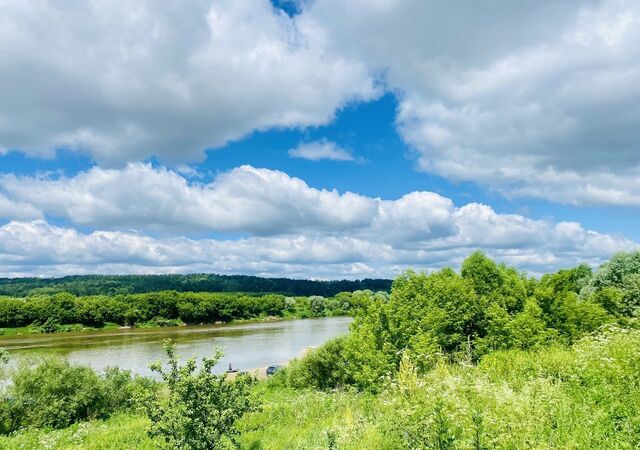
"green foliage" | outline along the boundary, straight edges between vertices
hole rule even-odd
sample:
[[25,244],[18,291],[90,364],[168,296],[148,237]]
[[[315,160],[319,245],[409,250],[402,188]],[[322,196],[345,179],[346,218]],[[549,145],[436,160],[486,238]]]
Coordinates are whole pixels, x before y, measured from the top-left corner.
[[[394,280],[390,296],[375,298],[357,310],[349,336],[313,353],[290,369],[290,385],[329,389],[348,384],[363,390],[377,391],[396,374],[403,354],[408,351],[419,373],[426,373],[443,357],[451,361],[474,362],[497,350],[516,349],[534,349],[552,345],[568,345],[610,323],[635,316],[640,295],[640,254],[617,256],[593,275],[590,268],[583,265],[544,276],[540,281],[530,280],[513,268],[497,264],[478,251],[464,261],[459,274],[448,268],[429,274],[420,274],[409,271]],[[598,286],[587,296],[583,296],[590,287]]]
[[188,359],[181,367],[175,354],[175,344],[168,339],[164,345],[168,358],[168,370],[163,370],[161,363],[153,363],[150,368],[159,374],[166,384],[168,395],[147,403],[147,413],[152,422],[150,435],[161,439],[166,448],[175,449],[219,449],[237,446],[236,439],[238,432],[236,422],[245,414],[257,408],[257,403],[250,390],[255,381],[247,375],[241,374],[232,380],[228,379],[223,375],[215,375],[211,372],[221,356],[220,351],[212,358],[203,358],[202,367],[198,370],[195,358]]
[[132,378],[129,372],[111,368],[101,377],[90,368],[72,365],[64,360],[51,358],[34,365],[23,363],[11,375],[11,382],[2,396],[0,410],[0,434],[6,434],[25,427],[39,427],[62,428],[81,420],[106,417],[118,410],[131,410],[137,407],[137,399],[152,392],[156,385],[148,379]]
[[312,350],[300,360],[292,361],[288,367],[280,372],[286,377],[285,383],[290,386],[299,388],[306,387],[313,387],[319,389],[329,389],[340,386],[344,386],[352,382],[348,378],[346,367],[342,367],[347,359],[344,354],[344,344],[346,340],[345,336],[330,341],[318,348]]
[[319,295],[327,297],[334,296],[341,292],[352,292],[358,290],[389,291],[391,280],[375,279],[322,281],[279,278],[265,278],[253,276],[237,275],[198,274],[180,275],[173,275],[80,275],[57,278],[8,278],[0,279],[0,295],[23,297],[29,296],[48,295],[67,292],[75,296],[112,295],[143,293],[162,291],[195,292],[243,292],[266,293],[284,293],[295,296],[304,296]]
[[[264,408],[244,415],[236,424],[241,433],[237,439],[241,448],[264,450],[334,448],[343,450],[417,448],[453,448],[463,450],[496,449],[636,449],[640,443],[640,331],[607,328],[594,335],[582,339],[570,347],[543,347],[531,350],[516,349],[496,351],[486,356],[477,364],[458,364],[441,359],[428,371],[421,374],[408,351],[401,357],[398,371],[392,382],[378,395],[348,390],[325,391],[288,389],[278,385],[262,384],[252,388],[264,398]],[[116,415],[105,421],[83,422],[62,430],[29,429],[0,439],[0,449],[64,449],[103,450],[115,448],[154,449],[159,442],[147,436],[149,421],[142,416]]]
[[[606,289],[617,289],[622,297],[607,305],[612,308],[609,312],[624,316],[629,316],[640,317],[640,252],[634,253],[620,253],[613,256],[611,260],[603,265],[595,274],[581,292],[582,296],[586,298],[597,295],[602,291]],[[615,291],[610,290],[608,295]]]
[[174,326],[186,323],[195,324],[247,320],[270,316],[277,317],[318,317],[348,314],[370,301],[374,294],[370,291],[345,292],[334,298],[316,297],[287,297],[278,294],[250,295],[239,293],[202,293],[167,291],[160,291],[143,294],[127,294],[111,296],[102,295],[76,297],[67,293],[22,298],[0,297],[0,327],[29,327],[40,332],[75,331],[86,327],[101,327],[108,323],[140,327]]
[[[156,365],[167,386],[165,395],[137,395],[120,372],[99,378],[113,387],[101,401],[109,411],[115,405],[142,400],[152,421],[151,437],[171,448],[220,448],[237,445],[247,448],[433,449],[598,448],[640,448],[640,330],[634,330],[640,306],[640,253],[618,255],[594,273],[585,265],[530,280],[512,267],[495,263],[479,252],[464,261],[460,275],[449,268],[431,274],[405,273],[394,282],[391,294],[362,291],[327,297],[286,297],[274,294],[262,297],[240,296],[229,302],[220,299],[222,294],[157,293],[123,297],[132,301],[120,311],[127,320],[171,314],[199,322],[215,316],[223,320],[240,315],[280,314],[284,317],[322,315],[345,311],[355,315],[350,334],[324,344],[276,375],[262,388],[241,375],[233,381],[210,373],[218,358],[205,359],[199,372],[194,359],[179,367],[172,346],[168,346],[170,365],[167,371]],[[0,318],[53,311],[55,320],[82,304],[97,318],[113,317],[120,297],[106,297],[114,303],[82,301],[63,295],[52,299],[0,299]],[[257,389],[271,399],[258,411],[250,394]],[[5,429],[11,415],[2,414]],[[87,383],[79,383],[80,390],[87,389]],[[141,443],[139,434],[130,438]]]

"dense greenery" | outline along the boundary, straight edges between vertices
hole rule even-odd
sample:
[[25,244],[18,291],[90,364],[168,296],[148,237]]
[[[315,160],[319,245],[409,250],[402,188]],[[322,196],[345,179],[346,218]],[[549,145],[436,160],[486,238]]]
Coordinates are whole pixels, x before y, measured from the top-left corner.
[[[187,441],[166,441],[166,436],[191,436],[193,449],[224,442],[229,429],[241,448],[258,449],[302,448],[353,449],[490,449],[542,448],[631,449],[640,447],[640,260],[640,253],[618,255],[594,273],[587,265],[559,271],[536,280],[475,252],[463,264],[459,274],[448,268],[428,275],[407,272],[394,282],[391,293],[358,293],[351,333],[321,346],[252,390],[264,399],[260,411],[249,406],[248,380],[237,397],[216,388],[215,381],[225,382],[206,371],[197,372],[194,364],[164,372],[165,388],[178,378],[184,382],[179,389],[170,390],[173,401],[145,404],[162,406],[164,413],[146,418],[136,411],[57,432],[34,429],[0,440],[0,447],[19,448],[59,448],[156,448],[167,442],[182,445]],[[215,420],[198,421],[200,404],[207,412],[220,407],[222,397],[239,404],[229,426]],[[105,417],[116,409],[103,414],[81,415],[76,413],[57,427],[87,417]],[[168,433],[151,431],[161,423],[169,423]],[[203,433],[184,432],[195,427],[214,427]],[[309,308],[319,310],[320,302],[308,301]],[[197,436],[210,436],[200,442]]]
[[478,251],[465,260],[459,274],[448,268],[428,275],[408,272],[394,281],[391,296],[378,296],[357,314],[349,336],[327,344],[292,366],[289,372],[292,385],[331,388],[348,385],[375,391],[397,372],[404,354],[410,356],[419,373],[425,373],[435,365],[441,355],[452,361],[472,363],[493,352],[506,349],[531,349],[554,345],[568,345],[610,323],[628,326],[636,324],[640,294],[638,273],[640,254],[618,254],[595,274],[586,265],[544,276],[541,280],[530,279],[513,268],[497,264]]
[[277,317],[321,317],[347,314],[365,304],[372,295],[370,291],[345,292],[329,298],[320,296],[300,297],[288,297],[277,294],[268,294],[259,296],[234,293],[203,293],[163,291],[144,294],[135,294],[84,296],[77,297],[68,293],[35,296],[24,298],[0,297],[0,327],[20,327],[31,326],[34,330],[47,332],[73,330],[72,324],[94,327],[101,327],[108,323],[133,326],[150,323],[155,326],[174,325],[182,322],[190,324],[224,322],[240,319],[250,319],[270,316]]
[[253,276],[204,274],[191,274],[189,275],[82,275],[57,278],[0,278],[0,295],[19,297],[67,292],[77,296],[145,293],[159,291],[172,290],[180,292],[232,292],[277,293],[296,296],[309,296],[314,295],[333,296],[341,292],[352,292],[358,290],[390,290],[391,280],[378,279],[321,281],[280,278],[265,278]]
[[[435,449],[579,449],[583,450],[636,449],[640,443],[640,332],[610,329],[593,337],[586,337],[569,348],[550,347],[533,350],[503,350],[484,357],[477,365],[459,364],[440,360],[430,371],[419,377],[409,364],[378,395],[350,390],[325,391],[288,389],[274,383],[270,385],[260,384],[255,389],[263,398],[263,410],[249,413],[238,422],[240,448],[248,449],[337,449],[346,450],[375,449],[386,450],[410,448]],[[77,424],[62,430],[32,429],[0,440],[0,449],[51,449],[104,450],[116,448],[156,449],[161,442],[148,436],[150,421],[142,414],[117,415],[107,420]]]

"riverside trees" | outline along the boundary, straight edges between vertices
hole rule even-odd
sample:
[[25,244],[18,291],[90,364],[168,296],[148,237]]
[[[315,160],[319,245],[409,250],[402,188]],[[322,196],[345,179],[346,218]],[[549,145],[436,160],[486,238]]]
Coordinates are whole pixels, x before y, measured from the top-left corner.
[[[511,267],[496,263],[478,251],[463,262],[460,274],[448,268],[429,274],[408,271],[394,281],[390,297],[373,301],[358,311],[348,337],[328,344],[309,355],[305,361],[293,365],[288,375],[294,384],[301,384],[300,379],[313,386],[335,387],[341,385],[353,385],[364,390],[376,390],[397,371],[404,354],[410,355],[412,362],[421,373],[428,372],[441,357],[451,361],[475,362],[493,351],[509,349],[533,349],[551,345],[571,344],[607,323],[635,324],[640,312],[640,253],[617,255],[594,274],[586,265],[546,275],[537,281]],[[329,366],[334,368],[332,373],[326,373]]]

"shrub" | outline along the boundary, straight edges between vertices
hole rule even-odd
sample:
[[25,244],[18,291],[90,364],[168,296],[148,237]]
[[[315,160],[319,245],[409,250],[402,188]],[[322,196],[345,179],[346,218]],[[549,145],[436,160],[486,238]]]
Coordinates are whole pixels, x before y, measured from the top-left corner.
[[345,355],[343,354],[346,338],[343,337],[334,339],[311,351],[301,360],[293,361],[285,371],[286,377],[286,381],[289,386],[298,388],[305,387],[312,387],[325,390],[351,384],[344,366],[345,360]]
[[21,364],[12,374],[11,383],[3,395],[0,411],[0,432],[4,434],[23,428],[36,427],[63,428],[82,420],[106,417],[116,411],[134,407],[135,398],[133,393],[139,396],[144,389],[152,390],[154,383],[150,380],[132,379],[130,372],[116,369],[109,369],[104,377],[87,367],[75,366],[62,359],[49,358],[35,365]]
[[254,379],[243,373],[232,380],[223,375],[216,375],[211,372],[222,355],[218,351],[213,358],[202,358],[202,367],[198,370],[195,358],[188,359],[181,367],[175,353],[175,344],[168,339],[164,345],[168,358],[168,370],[164,370],[159,362],[152,364],[151,369],[160,374],[167,386],[168,394],[164,397],[159,397],[147,404],[147,413],[152,422],[152,426],[149,432],[151,436],[160,438],[164,446],[171,449],[219,449],[236,445],[236,437],[239,433],[236,423],[244,414],[257,408],[257,403],[250,392]]

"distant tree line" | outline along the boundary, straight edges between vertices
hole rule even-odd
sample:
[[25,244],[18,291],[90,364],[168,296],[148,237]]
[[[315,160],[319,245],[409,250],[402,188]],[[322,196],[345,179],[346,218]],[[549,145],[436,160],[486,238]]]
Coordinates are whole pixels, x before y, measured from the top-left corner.
[[77,296],[130,294],[172,290],[180,292],[234,292],[257,293],[277,293],[302,296],[319,295],[327,297],[333,296],[341,292],[352,292],[357,290],[390,291],[392,280],[378,279],[321,281],[280,278],[264,278],[255,276],[204,274],[190,274],[188,275],[82,275],[57,278],[0,278],[0,295],[20,297],[67,292]]
[[333,316],[350,314],[353,309],[362,307],[376,295],[367,290],[341,293],[333,297],[313,296],[287,296],[279,294],[252,295],[237,293],[208,293],[165,291],[137,294],[75,296],[67,292],[50,295],[41,295],[23,298],[15,297],[0,297],[0,327],[40,327],[39,331],[48,332],[69,330],[68,325],[76,324],[92,327],[101,327],[107,324],[135,326],[149,323],[156,326],[173,325],[182,322],[190,324],[225,322],[241,319],[251,319],[270,316],[299,318]]

